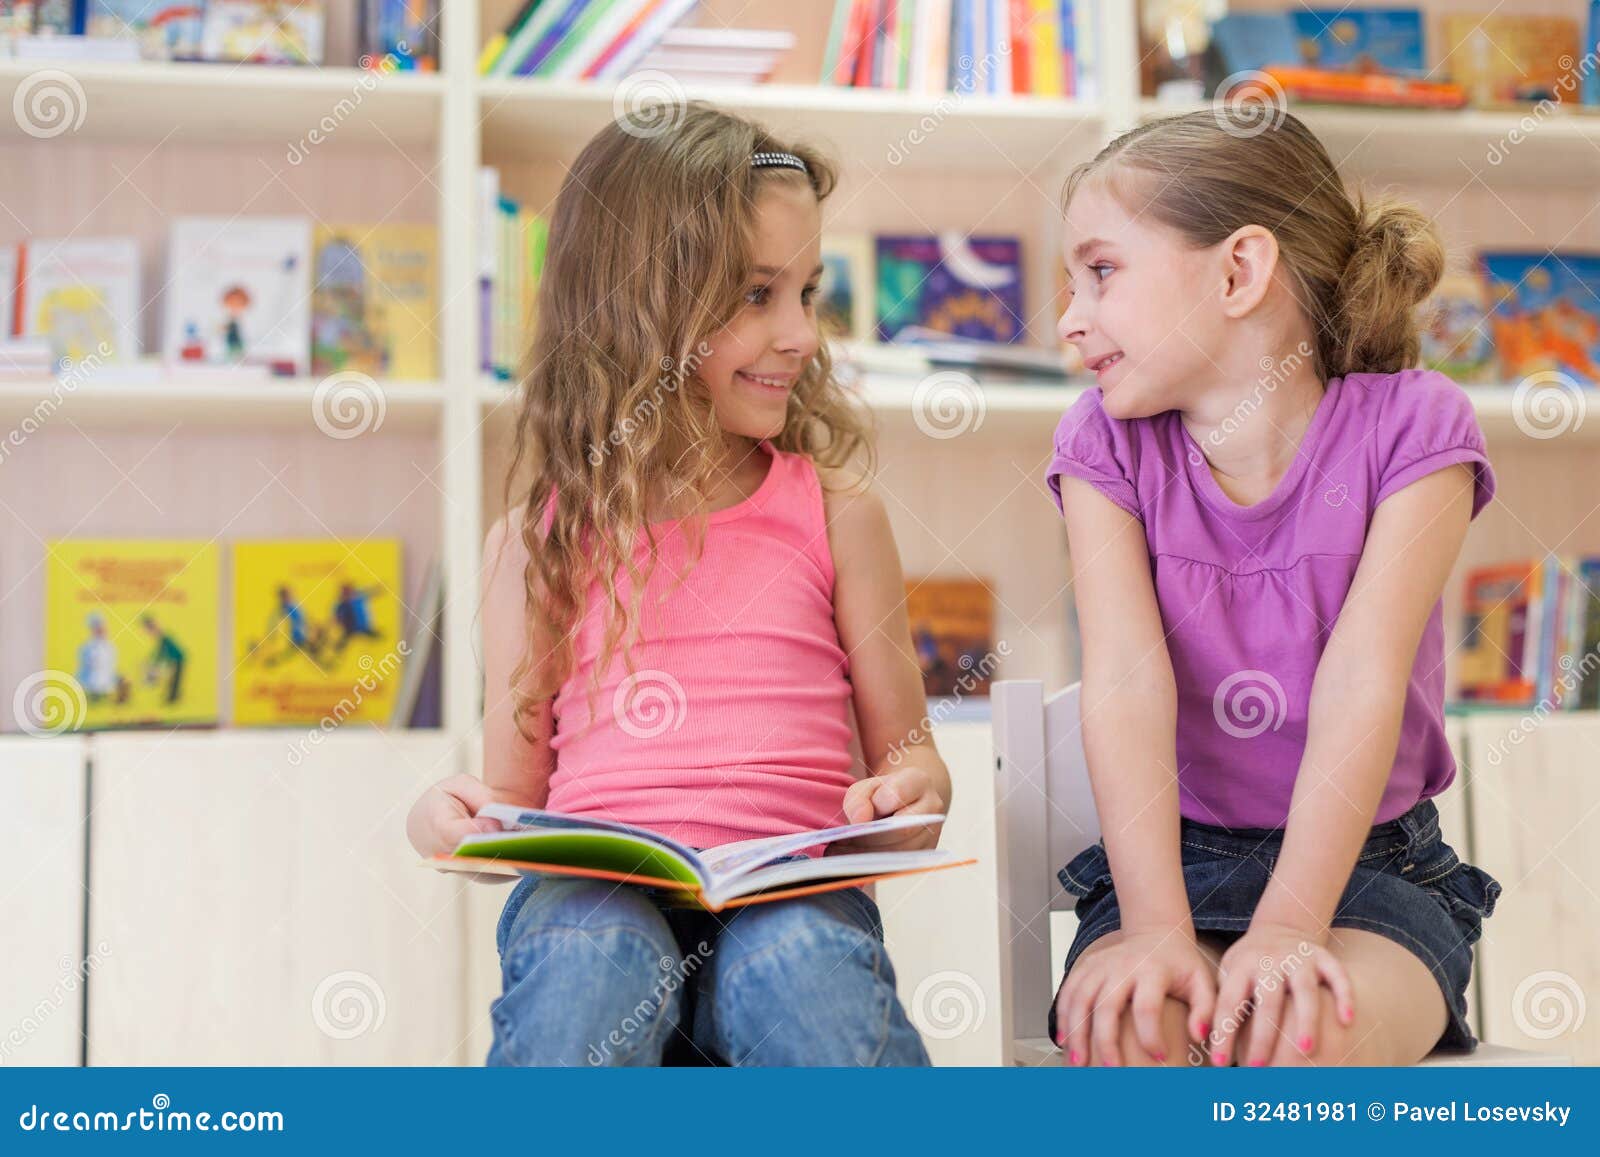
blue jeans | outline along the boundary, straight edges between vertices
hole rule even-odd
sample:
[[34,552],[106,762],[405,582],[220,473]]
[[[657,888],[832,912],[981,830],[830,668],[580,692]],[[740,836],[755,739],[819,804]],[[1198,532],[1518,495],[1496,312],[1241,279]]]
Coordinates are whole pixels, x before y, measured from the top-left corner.
[[528,876],[517,883],[500,918],[497,934],[503,992],[489,1006],[494,1030],[487,1065],[653,1066],[668,1062],[746,1066],[927,1066],[929,1057],[898,999],[877,905],[859,887],[716,912],[665,907],[654,893],[601,880]]

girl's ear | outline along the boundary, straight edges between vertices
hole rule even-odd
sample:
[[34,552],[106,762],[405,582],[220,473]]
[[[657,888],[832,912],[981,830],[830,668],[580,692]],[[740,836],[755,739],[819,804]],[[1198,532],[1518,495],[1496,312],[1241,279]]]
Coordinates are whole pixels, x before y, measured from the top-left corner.
[[1246,225],[1237,230],[1220,244],[1225,282],[1222,295],[1223,310],[1230,317],[1243,317],[1256,307],[1264,297],[1275,272],[1279,251],[1276,239],[1270,230],[1258,225]]

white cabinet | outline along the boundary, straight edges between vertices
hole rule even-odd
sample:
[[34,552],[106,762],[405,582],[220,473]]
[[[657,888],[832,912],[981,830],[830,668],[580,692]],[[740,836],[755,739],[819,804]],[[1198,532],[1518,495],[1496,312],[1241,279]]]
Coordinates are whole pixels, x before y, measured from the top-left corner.
[[1482,714],[1467,719],[1473,861],[1498,880],[1503,890],[1494,915],[1486,921],[1478,952],[1480,1000],[1483,1036],[1499,1045],[1568,1054],[1579,1064],[1600,1064],[1600,1009],[1587,1006],[1600,996],[1600,773],[1600,719],[1588,712],[1569,715]]
[[451,739],[433,732],[394,733],[349,727],[309,744],[303,731],[99,735],[93,749],[90,943],[105,943],[108,955],[94,973],[89,1013],[90,1064],[454,1064],[466,1060],[465,882],[419,867],[403,832],[405,813],[425,785],[453,772],[458,762]]
[[76,1065],[80,1063],[85,979],[103,964],[104,953],[84,950],[84,848],[85,752],[83,740],[70,736],[47,738],[7,736],[0,740],[0,840],[11,868],[0,888],[0,925],[9,932],[8,950],[0,954],[0,1066]]

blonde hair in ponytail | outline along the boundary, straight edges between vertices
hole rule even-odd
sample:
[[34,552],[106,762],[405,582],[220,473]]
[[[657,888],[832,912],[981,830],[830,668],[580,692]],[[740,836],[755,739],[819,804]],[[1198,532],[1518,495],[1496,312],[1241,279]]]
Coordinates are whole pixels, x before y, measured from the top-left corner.
[[1062,198],[1063,211],[1086,180],[1095,180],[1130,211],[1171,227],[1197,248],[1217,244],[1245,225],[1258,224],[1274,233],[1289,281],[1315,332],[1316,370],[1324,380],[1357,372],[1393,372],[1413,366],[1419,357],[1421,325],[1416,311],[1444,274],[1445,254],[1431,220],[1414,206],[1383,197],[1371,202],[1361,192],[1352,200],[1323,145],[1297,117],[1281,110],[1245,131],[1214,111],[1205,110],[1148,122],[1120,136],[1070,174]]

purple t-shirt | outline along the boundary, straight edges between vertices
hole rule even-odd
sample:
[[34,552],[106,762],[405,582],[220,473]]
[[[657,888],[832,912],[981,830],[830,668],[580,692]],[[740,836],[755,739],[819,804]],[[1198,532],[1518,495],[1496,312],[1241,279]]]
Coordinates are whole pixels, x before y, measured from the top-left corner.
[[[1088,391],[1060,420],[1046,478],[1060,506],[1060,474],[1081,478],[1142,521],[1178,695],[1176,748],[1182,815],[1199,822],[1230,827],[1283,828],[1304,749],[1313,677],[1357,569],[1375,507],[1387,497],[1420,478],[1458,462],[1475,464],[1474,518],[1490,499],[1495,485],[1471,402],[1459,386],[1437,371],[1408,370],[1393,374],[1354,374],[1330,380],[1293,463],[1268,499],[1242,508],[1224,494],[1176,410],[1132,421],[1108,418],[1099,388]],[[1443,728],[1444,672],[1442,606],[1435,604],[1422,635],[1408,685],[1397,753],[1374,822],[1386,822],[1448,786],[1456,770]]]

